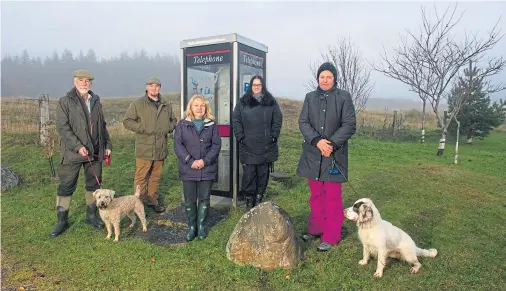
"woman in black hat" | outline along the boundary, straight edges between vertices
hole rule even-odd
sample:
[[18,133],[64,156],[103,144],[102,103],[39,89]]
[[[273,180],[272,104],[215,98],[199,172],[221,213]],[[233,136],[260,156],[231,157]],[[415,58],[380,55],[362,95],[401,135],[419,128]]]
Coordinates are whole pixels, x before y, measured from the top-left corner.
[[303,240],[312,240],[321,237],[321,242],[317,251],[327,251],[334,245],[338,244],[341,239],[341,229],[344,219],[342,197],[342,184],[348,180],[348,139],[356,132],[356,117],[355,110],[350,93],[336,87],[337,70],[331,62],[321,64],[317,74],[318,88],[306,95],[299,119],[299,127],[304,139],[302,152],[297,169],[297,175],[307,178],[311,193],[309,201],[311,211],[308,221],[308,233],[303,236]]

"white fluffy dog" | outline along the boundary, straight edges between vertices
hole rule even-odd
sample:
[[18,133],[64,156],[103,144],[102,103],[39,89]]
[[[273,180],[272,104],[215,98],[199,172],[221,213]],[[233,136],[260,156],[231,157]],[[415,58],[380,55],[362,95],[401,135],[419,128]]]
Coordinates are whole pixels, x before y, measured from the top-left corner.
[[417,247],[415,243],[409,235],[389,222],[382,219],[378,210],[373,203],[371,199],[363,198],[356,201],[353,206],[344,210],[345,217],[357,223],[359,237],[363,246],[363,259],[359,261],[360,265],[367,265],[371,255],[377,256],[378,261],[376,270],[373,277],[381,278],[388,257],[392,258],[401,259],[413,265],[411,269],[411,273],[417,273],[422,265],[419,262],[417,256],[431,257],[433,258],[437,256],[437,249],[432,249],[426,250]]

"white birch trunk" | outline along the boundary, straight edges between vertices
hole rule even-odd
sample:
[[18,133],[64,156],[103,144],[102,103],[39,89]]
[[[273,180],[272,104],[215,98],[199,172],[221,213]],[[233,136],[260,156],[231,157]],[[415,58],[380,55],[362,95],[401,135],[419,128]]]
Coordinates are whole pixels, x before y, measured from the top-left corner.
[[441,138],[439,141],[437,156],[442,156],[444,152],[446,141],[447,135],[447,131],[450,124],[451,120],[453,117],[453,115],[448,116],[447,112],[445,111],[443,119],[443,124],[442,128],[443,130]]
[[425,141],[425,119],[426,103],[426,99],[423,99],[422,117],[422,122],[421,139],[421,143],[424,143]]
[[454,164],[458,164],[458,153],[459,147],[460,129],[460,122],[455,117],[455,119],[457,123],[456,139],[455,148],[455,155]]
[[445,147],[446,139],[446,135],[447,137],[446,131],[442,133],[442,136],[440,140],[439,141],[438,147],[437,156],[439,156],[443,155]]

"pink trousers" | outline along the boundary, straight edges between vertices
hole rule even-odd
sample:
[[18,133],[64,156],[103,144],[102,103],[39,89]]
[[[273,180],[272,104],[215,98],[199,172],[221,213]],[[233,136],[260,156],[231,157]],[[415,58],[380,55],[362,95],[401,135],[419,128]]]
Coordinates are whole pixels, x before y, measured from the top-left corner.
[[336,245],[341,239],[341,230],[344,219],[342,196],[342,184],[334,182],[324,182],[308,179],[311,194],[309,202],[311,212],[308,221],[308,233],[314,235],[322,235],[321,241]]

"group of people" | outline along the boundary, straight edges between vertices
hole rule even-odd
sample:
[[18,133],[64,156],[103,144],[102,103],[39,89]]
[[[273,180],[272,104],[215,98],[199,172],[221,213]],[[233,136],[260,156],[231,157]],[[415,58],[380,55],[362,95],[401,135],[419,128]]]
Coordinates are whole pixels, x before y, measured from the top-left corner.
[[[141,197],[146,206],[158,213],[166,211],[159,198],[158,190],[164,163],[168,155],[168,135],[174,131],[174,151],[178,159],[179,177],[182,182],[185,209],[188,219],[189,230],[186,239],[190,241],[196,238],[205,239],[207,235],[206,225],[210,204],[210,195],[213,181],[217,179],[217,162],[221,147],[221,138],[209,103],[203,95],[195,95],[190,98],[183,119],[178,122],[170,103],[162,99],[160,92],[161,82],[156,78],[149,78],[146,83],[145,95],[131,103],[123,120],[124,127],[136,133],[135,149],[136,163],[134,187],[141,186]],[[355,133],[356,123],[355,110],[349,93],[336,87],[337,70],[333,64],[325,63],[320,66],[316,77],[319,85],[317,89],[307,94],[299,118],[299,127],[303,136],[302,151],[297,168],[297,175],[307,178],[311,194],[309,200],[311,212],[308,221],[308,232],[302,236],[304,240],[322,239],[318,251],[326,251],[341,240],[341,226],[344,220],[342,200],[342,184],[348,180],[348,140]],[[58,102],[56,124],[61,140],[61,154],[56,209],[58,222],[51,232],[52,236],[58,236],[68,228],[68,219],[71,197],[76,189],[80,170],[83,166],[85,175],[86,222],[100,229],[105,225],[98,215],[93,192],[102,186],[102,162],[112,154],[112,145],[99,97],[90,90],[94,77],[88,70],[76,70],[73,76],[74,87]],[[248,208],[256,206],[263,201],[274,162],[278,160],[278,144],[283,118],[279,104],[267,89],[262,76],[254,76],[251,80],[247,91],[234,108],[232,122],[235,137],[239,146],[239,160],[243,167],[240,195]]]

